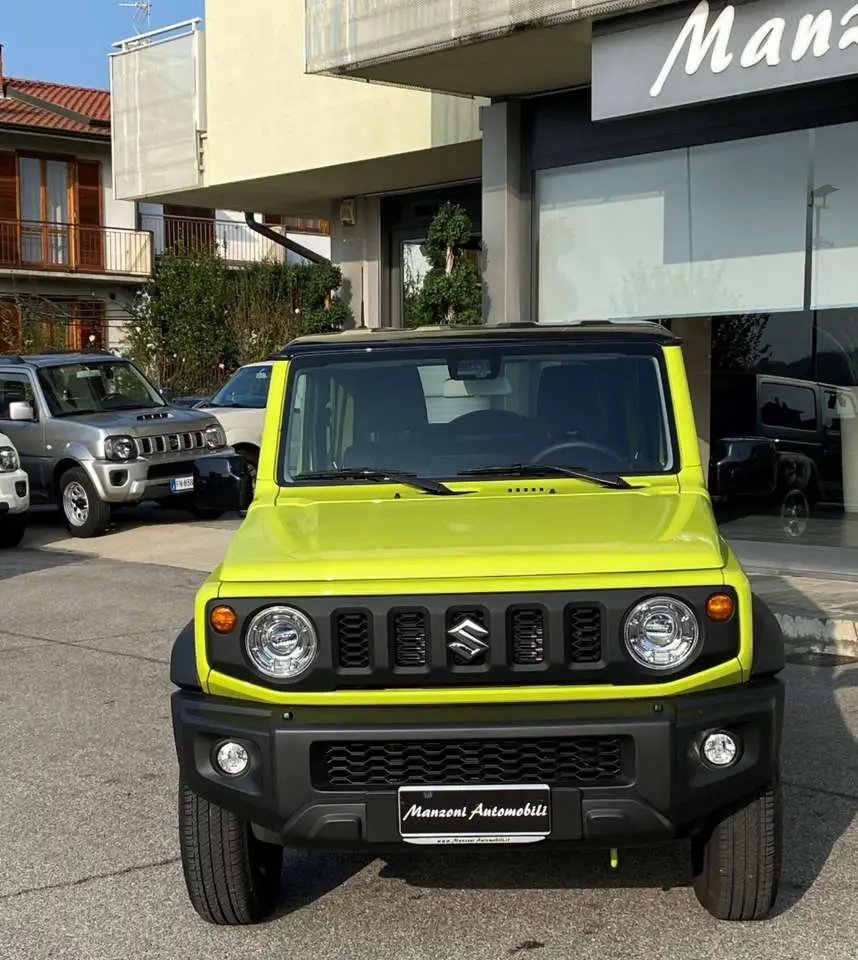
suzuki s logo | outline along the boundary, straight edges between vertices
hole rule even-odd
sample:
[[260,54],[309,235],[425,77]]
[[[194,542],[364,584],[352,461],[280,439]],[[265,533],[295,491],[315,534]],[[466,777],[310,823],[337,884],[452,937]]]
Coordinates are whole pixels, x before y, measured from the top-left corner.
[[447,645],[450,650],[469,662],[473,661],[490,650],[488,641],[489,631],[470,617],[466,617],[457,621],[447,632],[450,639]]

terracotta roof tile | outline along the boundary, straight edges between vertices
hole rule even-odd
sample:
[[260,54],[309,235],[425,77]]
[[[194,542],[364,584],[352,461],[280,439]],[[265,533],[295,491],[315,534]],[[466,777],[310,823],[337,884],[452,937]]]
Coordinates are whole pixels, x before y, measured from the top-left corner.
[[[110,121],[110,91],[92,89],[54,83],[5,77],[6,83],[22,92],[56,104],[102,121]],[[8,125],[55,130],[59,132],[91,134],[109,139],[110,131],[108,127],[86,125],[12,99],[0,98],[0,125]]]

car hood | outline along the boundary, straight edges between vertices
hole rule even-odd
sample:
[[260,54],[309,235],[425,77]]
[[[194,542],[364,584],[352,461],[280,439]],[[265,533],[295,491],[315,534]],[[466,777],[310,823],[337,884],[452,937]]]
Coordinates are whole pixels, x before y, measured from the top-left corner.
[[433,581],[709,570],[721,569],[726,561],[709,500],[702,492],[684,494],[676,489],[604,490],[544,493],[508,492],[505,485],[502,494],[481,490],[465,496],[434,496],[403,490],[398,496],[365,487],[350,489],[347,500],[328,489],[317,496],[280,495],[278,504],[254,504],[227,550],[219,575],[222,581],[309,583],[325,584],[326,591],[336,582]]
[[137,435],[148,435],[173,433],[185,430],[200,429],[217,421],[210,414],[195,410],[176,407],[163,407],[108,411],[104,412],[78,415],[72,414],[61,419],[67,423],[77,422],[98,429],[108,430],[112,433],[133,433]]

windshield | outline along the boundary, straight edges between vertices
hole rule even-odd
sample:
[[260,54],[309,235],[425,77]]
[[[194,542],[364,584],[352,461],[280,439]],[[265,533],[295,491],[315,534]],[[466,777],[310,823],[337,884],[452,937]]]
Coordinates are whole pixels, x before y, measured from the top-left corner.
[[264,408],[267,401],[271,370],[270,364],[261,366],[243,367],[236,371],[218,392],[208,402],[209,406],[221,407]]
[[351,468],[407,471],[424,478],[455,479],[487,467],[512,468],[527,465],[532,476],[535,465],[571,468],[600,475],[657,474],[676,471],[675,443],[662,354],[657,343],[578,343],[567,341],[550,344],[469,343],[384,348],[294,358],[290,371],[282,482],[333,482],[307,475],[321,471],[342,470],[342,482],[361,482],[346,472]]
[[37,372],[51,413],[57,417],[132,409],[145,409],[165,406],[165,402],[158,392],[132,364],[124,361],[84,361],[75,363],[44,367]]

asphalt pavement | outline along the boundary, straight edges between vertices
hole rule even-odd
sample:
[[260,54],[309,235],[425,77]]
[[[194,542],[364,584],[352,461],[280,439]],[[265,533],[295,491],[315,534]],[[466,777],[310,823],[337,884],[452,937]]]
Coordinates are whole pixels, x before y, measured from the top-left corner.
[[288,854],[284,868],[284,894],[276,918],[255,928],[225,929],[208,926],[191,910],[183,887],[176,832],[176,769],[170,730],[168,660],[173,634],[189,619],[194,591],[213,562],[213,543],[225,544],[237,523],[186,524],[181,517],[142,514],[97,544],[70,544],[50,517],[41,519],[22,550],[0,553],[0,957],[6,960],[170,960],[181,958],[293,960],[498,960],[502,958],[648,960],[841,960],[858,955],[858,663],[798,655],[787,671],[788,709],[785,751],[786,861],[776,916],[760,924],[719,924],[700,908],[690,890],[685,850],[620,851],[619,871],[611,872],[608,856],[463,849],[380,860],[325,854]]

